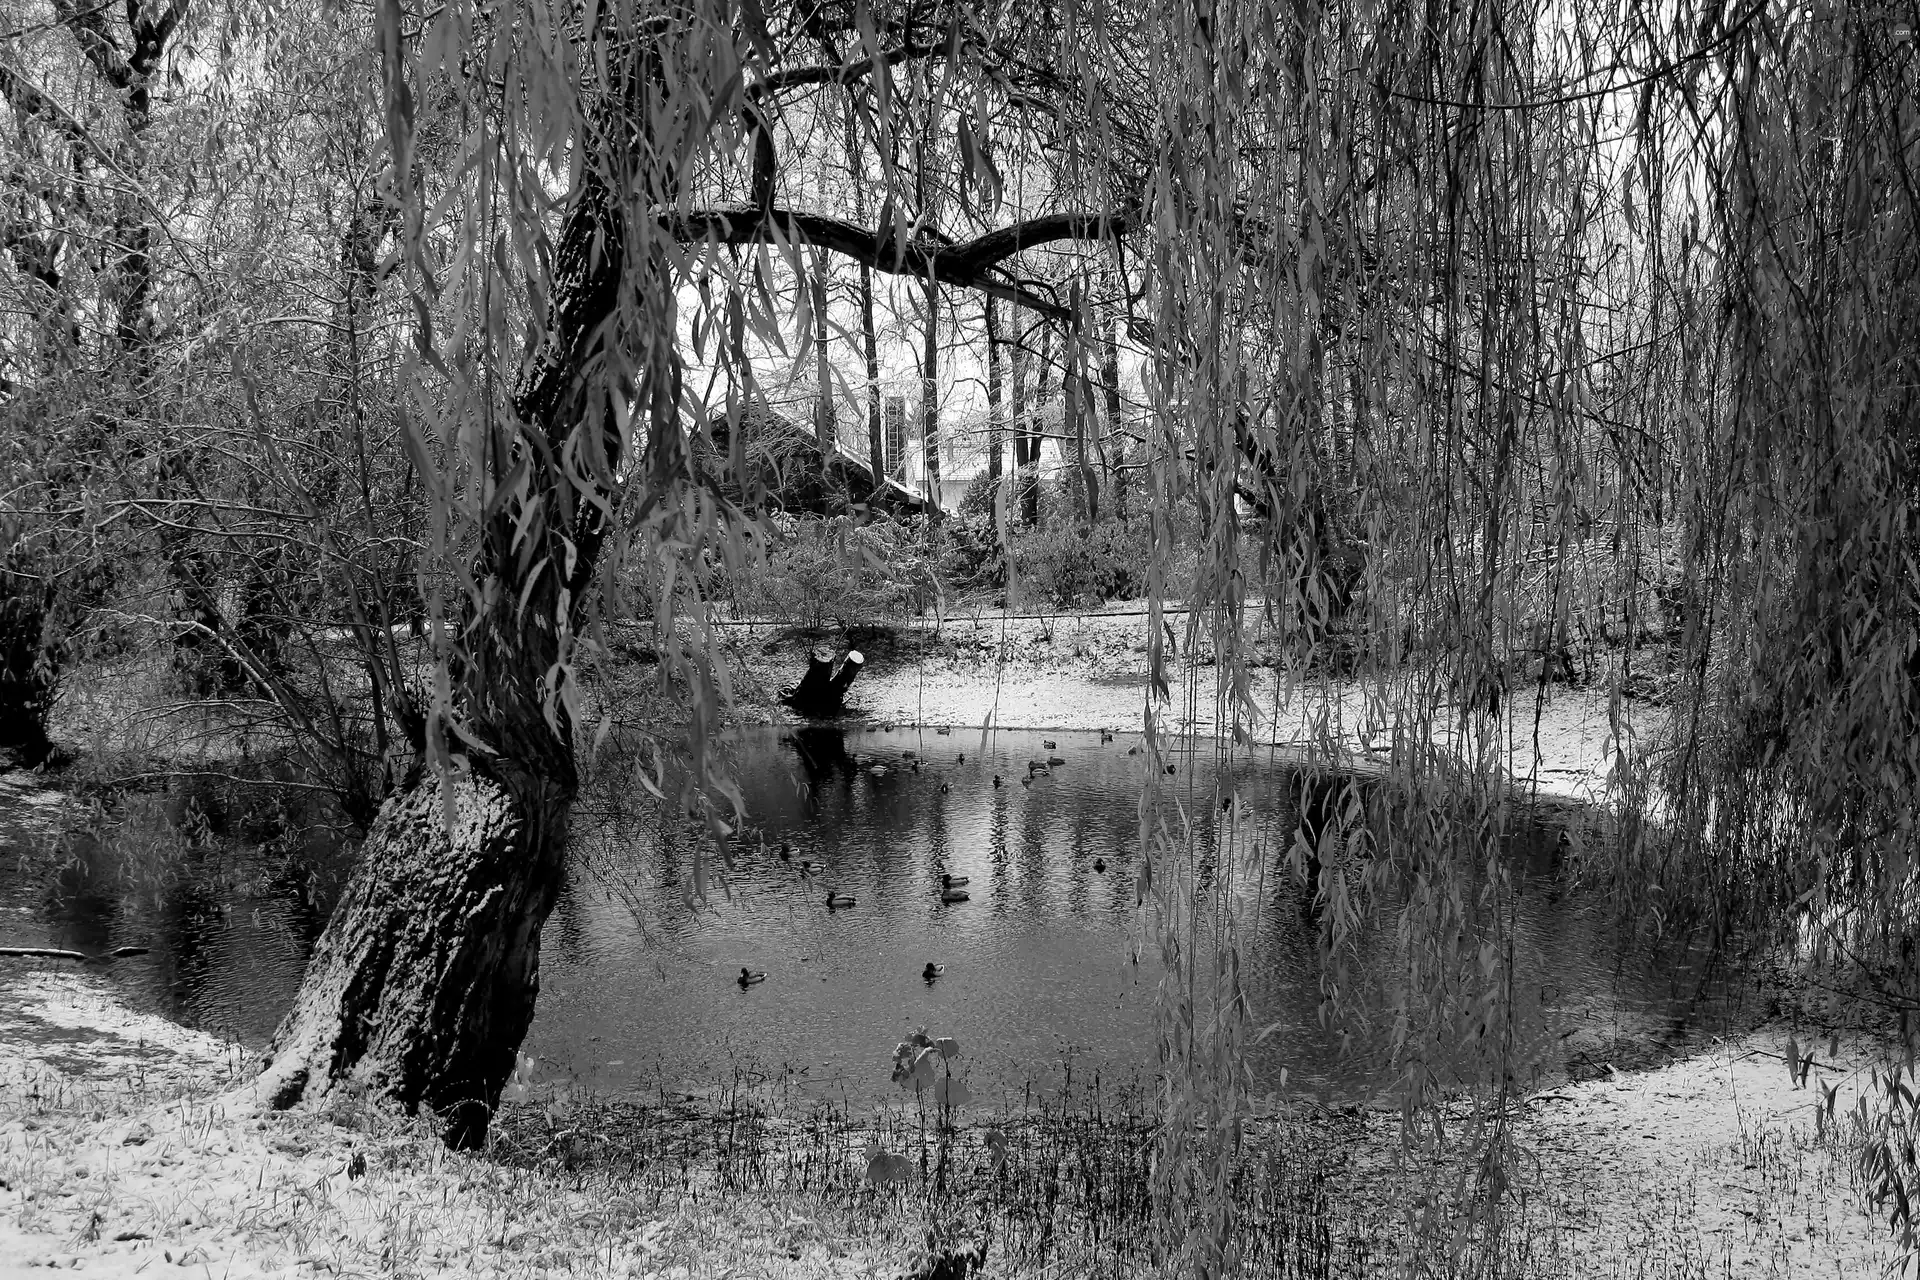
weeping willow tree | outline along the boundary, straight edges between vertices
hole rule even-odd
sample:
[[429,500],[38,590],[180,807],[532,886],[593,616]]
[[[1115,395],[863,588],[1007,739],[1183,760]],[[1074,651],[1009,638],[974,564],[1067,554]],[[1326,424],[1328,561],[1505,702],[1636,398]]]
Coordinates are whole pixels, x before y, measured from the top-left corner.
[[[416,720],[421,764],[388,798],[259,1085],[281,1107],[352,1081],[447,1116],[453,1142],[483,1134],[534,1008],[540,929],[556,897],[594,670],[630,564],[654,570],[664,679],[688,690],[689,790],[722,858],[740,803],[710,750],[727,692],[707,615],[709,570],[753,557],[762,542],[750,483],[720,488],[691,459],[755,399],[754,351],[820,339],[812,302],[821,256],[1011,303],[1063,333],[1072,405],[1090,405],[1094,318],[1123,303],[1149,409],[1142,456],[1153,556],[1141,878],[1162,946],[1160,1229],[1169,1268],[1234,1271],[1234,1169],[1252,1088],[1244,1048],[1261,1030],[1237,975],[1275,840],[1235,800],[1248,745],[1282,715],[1306,725],[1308,774],[1334,778],[1364,750],[1385,766],[1376,783],[1335,785],[1331,822],[1285,836],[1293,874],[1317,880],[1327,1017],[1391,1055],[1416,1132],[1440,1091],[1466,1087],[1481,1104],[1467,1180],[1413,1209],[1439,1228],[1467,1216],[1497,1241],[1505,1101],[1517,1075],[1506,832],[1539,703],[1571,628],[1612,637],[1618,822],[1604,861],[1633,917],[1656,930],[1693,913],[1722,931],[1805,902],[1893,956],[1905,955],[1915,665],[1911,432],[1914,81],[1910,30],[1892,9],[1538,4],[818,3],[771,15],[754,3],[444,4],[423,15],[394,0],[379,8],[401,268],[417,317],[405,439],[429,491],[436,684]],[[1645,633],[1680,655],[1665,751],[1629,754],[1623,707]],[[1169,652],[1161,605],[1177,545],[1200,547],[1183,652],[1211,649],[1206,687]],[[788,180],[818,123],[850,159],[840,183]],[[1220,791],[1199,796],[1179,759],[1214,753]],[[1256,635],[1284,664],[1275,693],[1255,681]],[[1203,742],[1178,730],[1206,699],[1223,734]],[[1329,676],[1336,641],[1359,655],[1339,682]],[[1200,838],[1206,813],[1227,815],[1217,848]]]

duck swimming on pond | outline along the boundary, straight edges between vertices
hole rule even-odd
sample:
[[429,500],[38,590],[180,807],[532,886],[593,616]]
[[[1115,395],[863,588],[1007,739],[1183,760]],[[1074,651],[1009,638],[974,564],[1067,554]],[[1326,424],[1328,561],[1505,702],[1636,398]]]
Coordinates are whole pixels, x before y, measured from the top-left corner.
[[751,971],[743,966],[736,981],[743,989],[765,981],[767,975],[763,972]]
[[944,972],[946,965],[928,962],[923,970],[921,975],[926,982],[932,983]]
[[954,904],[969,901],[970,895],[964,890],[953,888],[943,889],[940,897],[942,902],[946,904]]
[[957,755],[956,764],[964,764],[965,756],[963,751]]
[[856,905],[856,900],[852,895],[829,891],[826,896],[826,903],[829,908],[851,907]]
[[943,889],[967,886],[970,882],[970,876],[956,876],[949,874],[942,874],[942,885]]
[[1106,869],[1106,865],[1103,858],[1096,858],[1094,865],[1094,870],[1099,873],[1103,873]]
[[1042,744],[1043,748],[1050,750],[1056,749],[1057,745],[1056,741],[1052,740],[1042,740]]
[[803,859],[799,864],[799,868],[803,875],[809,875],[825,870],[824,864],[817,861]]
[[1114,741],[1114,734],[1107,730],[1103,729],[1099,731],[1099,741],[1103,744]]
[[936,734],[942,736],[946,736],[950,735],[952,730],[950,726],[942,726],[935,729]]
[[789,842],[782,842],[778,855],[781,861],[791,861],[791,847]]
[[1049,756],[1047,761],[1048,767],[1059,765],[1066,763],[1063,758],[1056,756]]
[[993,777],[993,785],[996,789],[1001,787],[1003,785],[1003,781],[1000,775],[996,774]]
[[948,794],[951,790],[951,783],[943,781],[939,784],[938,791],[942,794]]

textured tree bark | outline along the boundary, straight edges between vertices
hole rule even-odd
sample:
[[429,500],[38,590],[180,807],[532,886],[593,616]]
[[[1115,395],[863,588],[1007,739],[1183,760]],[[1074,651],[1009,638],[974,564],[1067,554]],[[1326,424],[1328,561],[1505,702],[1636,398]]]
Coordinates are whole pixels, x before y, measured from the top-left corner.
[[[483,1137],[534,1013],[541,934],[561,883],[570,788],[548,786],[543,792],[503,785],[460,762],[444,778],[432,769],[418,769],[383,807],[354,876],[317,944],[302,988],[269,1049],[268,1060],[253,1088],[274,1109],[318,1101],[339,1089],[370,1093],[414,1110],[423,1106],[444,1117],[448,1145],[473,1146]],[[449,826],[443,786],[450,787],[454,819]]]

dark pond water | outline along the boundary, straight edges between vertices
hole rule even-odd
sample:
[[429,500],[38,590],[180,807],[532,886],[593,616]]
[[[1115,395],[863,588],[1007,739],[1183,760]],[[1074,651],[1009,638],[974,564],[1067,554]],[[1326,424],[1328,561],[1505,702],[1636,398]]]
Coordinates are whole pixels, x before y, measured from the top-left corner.
[[[705,905],[688,908],[683,899],[693,837],[682,816],[626,787],[599,788],[582,806],[570,879],[545,935],[540,1010],[526,1047],[542,1075],[603,1090],[709,1087],[742,1072],[786,1075],[804,1091],[861,1098],[886,1095],[892,1045],[917,1026],[960,1039],[976,1094],[1055,1084],[1066,1063],[1113,1077],[1152,1067],[1155,987],[1161,977],[1149,909],[1137,907],[1139,756],[1090,734],[956,731],[878,730],[749,731],[731,745],[755,831]],[[65,870],[0,853],[0,944],[54,944],[93,952],[132,942],[155,950],[109,970],[136,1002],[259,1045],[284,1011],[344,870],[321,834],[243,792],[144,801],[161,850],[129,860],[128,842],[69,841]],[[1625,1037],[1663,1039],[1724,1017],[1728,994],[1689,957],[1633,954],[1615,939],[1604,904],[1562,891],[1559,831],[1542,825],[1516,833],[1510,850],[1521,884],[1510,917],[1521,1060],[1542,1070],[1560,1067],[1569,1047]],[[1264,882],[1242,878],[1243,976],[1258,1025],[1274,1028],[1252,1054],[1257,1080],[1335,1101],[1367,1101],[1388,1081],[1383,1055],[1323,1027],[1314,920],[1278,858],[1297,824],[1295,779],[1280,764],[1242,754],[1233,764],[1244,845],[1263,848]],[[1211,748],[1180,764],[1174,781],[1207,853],[1217,837]],[[967,877],[967,902],[941,902],[941,875]],[[1064,761],[1023,786],[1029,760]],[[745,991],[735,981],[743,966],[767,976]],[[853,907],[828,908],[829,890],[854,897]]]

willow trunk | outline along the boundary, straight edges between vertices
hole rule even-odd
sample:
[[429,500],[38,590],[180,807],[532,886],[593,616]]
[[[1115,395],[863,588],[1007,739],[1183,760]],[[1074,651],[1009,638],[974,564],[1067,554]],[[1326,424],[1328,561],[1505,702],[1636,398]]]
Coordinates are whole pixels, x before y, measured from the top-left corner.
[[[276,1032],[253,1090],[261,1103],[277,1109],[314,1102],[342,1088],[369,1093],[413,1112],[424,1107],[443,1117],[448,1145],[471,1146],[483,1138],[535,1010],[542,930],[562,883],[569,811],[577,786],[572,727],[563,708],[551,707],[545,677],[562,658],[573,605],[587,592],[604,534],[595,503],[523,449],[501,448],[495,468],[529,467],[531,498],[509,501],[484,525],[473,574],[479,583],[456,632],[466,640],[449,673],[457,711],[485,749],[462,751],[449,733],[450,759],[414,768],[381,806],[356,869],[312,956],[292,1008]],[[547,459],[563,455],[587,417],[591,367],[617,301],[625,254],[607,193],[595,188],[577,202],[562,231],[548,331],[553,339],[514,399],[524,429],[542,435]],[[520,553],[528,537],[542,540],[544,555]],[[618,438],[602,435],[604,448],[617,457]]]

